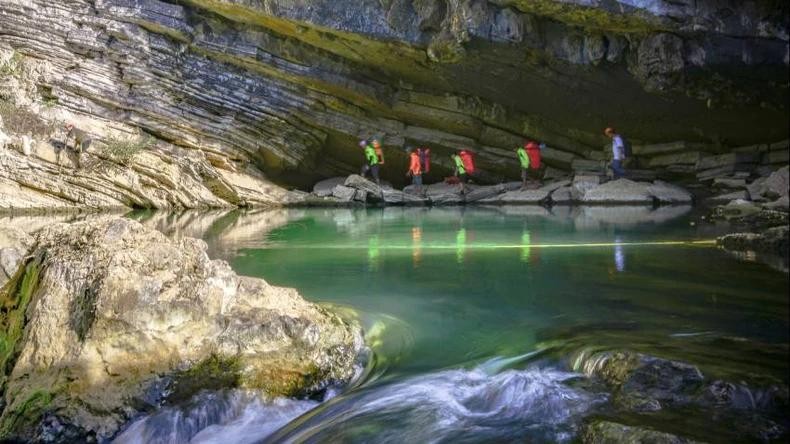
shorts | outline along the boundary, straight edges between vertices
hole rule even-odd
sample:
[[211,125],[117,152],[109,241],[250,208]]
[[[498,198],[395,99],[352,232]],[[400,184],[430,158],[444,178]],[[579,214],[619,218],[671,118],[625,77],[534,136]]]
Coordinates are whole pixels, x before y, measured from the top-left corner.
[[540,180],[543,178],[545,171],[545,167],[541,167],[537,169],[530,168],[526,170],[526,173],[529,178],[536,180]]
[[412,184],[415,185],[422,185],[423,183],[421,174],[417,174],[412,176]]
[[459,178],[461,183],[465,183],[464,184],[469,182],[469,175],[465,173],[461,174],[459,174]]

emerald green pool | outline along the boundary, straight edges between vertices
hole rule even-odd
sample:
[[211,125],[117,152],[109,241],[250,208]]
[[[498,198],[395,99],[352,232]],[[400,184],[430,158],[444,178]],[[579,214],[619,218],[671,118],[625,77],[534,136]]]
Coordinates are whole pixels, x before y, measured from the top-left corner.
[[[708,380],[723,379],[751,387],[786,386],[788,379],[788,275],[759,263],[737,260],[711,243],[721,228],[698,221],[687,207],[644,208],[640,207],[588,208],[493,207],[489,208],[419,208],[283,210],[273,213],[231,213],[214,215],[201,223],[158,220],[160,228],[205,238],[213,255],[227,259],[238,274],[262,277],[272,284],[297,288],[305,298],[357,314],[375,356],[361,380],[324,404],[290,406],[300,416],[271,436],[276,427],[260,428],[267,420],[258,413],[225,425],[215,425],[208,438],[192,442],[221,442],[210,437],[228,433],[240,442],[550,442],[578,440],[579,422],[607,398],[599,392],[574,387],[580,358],[599,351],[630,350],[697,365]],[[696,412],[688,415],[617,418],[631,424],[646,424],[709,442],[728,442],[733,437],[717,423]],[[197,233],[184,232],[172,226],[200,227]]]

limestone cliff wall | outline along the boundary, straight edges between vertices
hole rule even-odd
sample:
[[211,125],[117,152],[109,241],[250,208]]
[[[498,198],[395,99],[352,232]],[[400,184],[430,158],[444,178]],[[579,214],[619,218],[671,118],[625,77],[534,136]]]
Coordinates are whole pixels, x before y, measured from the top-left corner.
[[[574,159],[596,159],[602,155],[601,127],[614,124],[635,141],[657,142],[684,140],[707,143],[719,149],[788,138],[788,3],[768,0],[737,1],[461,0],[181,0],[0,0],[0,45],[43,65],[32,78],[34,94],[63,116],[80,116],[142,129],[170,146],[202,152],[219,169],[251,166],[278,182],[304,186],[319,178],[352,172],[358,167],[357,137],[382,136],[391,166],[406,162],[399,149],[407,144],[425,143],[434,146],[439,173],[451,148],[476,148],[484,174],[494,179],[515,173],[514,147],[527,136],[548,142],[547,162],[554,167],[568,169]],[[389,180],[402,180],[400,167],[387,170]]]

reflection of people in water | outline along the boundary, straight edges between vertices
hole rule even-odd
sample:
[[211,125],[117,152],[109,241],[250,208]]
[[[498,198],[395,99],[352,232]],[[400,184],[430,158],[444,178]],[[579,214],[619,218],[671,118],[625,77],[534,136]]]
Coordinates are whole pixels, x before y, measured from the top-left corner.
[[380,252],[379,247],[379,240],[378,235],[374,235],[369,238],[368,245],[368,262],[370,270],[378,270],[378,265]]
[[626,259],[624,250],[621,244],[622,241],[619,235],[615,237],[614,257],[614,261],[617,272],[624,272],[626,267]]
[[532,245],[534,245],[534,241],[533,237],[528,229],[525,224],[523,228],[521,240],[521,261],[533,265],[540,263],[540,248],[532,248]]
[[467,234],[465,228],[460,228],[456,234],[456,257],[459,264],[464,262],[464,259],[466,247]]
[[422,236],[422,232],[421,227],[415,226],[412,229],[412,251],[413,265],[416,269],[418,267],[421,261],[421,252]]

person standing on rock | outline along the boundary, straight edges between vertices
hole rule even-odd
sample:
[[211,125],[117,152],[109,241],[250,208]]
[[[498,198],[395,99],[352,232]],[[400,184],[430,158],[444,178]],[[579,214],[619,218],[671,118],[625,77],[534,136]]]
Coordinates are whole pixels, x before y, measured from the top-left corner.
[[408,170],[406,176],[411,176],[412,180],[412,186],[413,184],[418,195],[422,193],[422,183],[423,185],[422,176],[423,172],[420,157],[418,153],[411,147],[407,147],[406,150],[409,155],[410,161]]
[[521,169],[521,174],[522,184],[521,189],[522,191],[527,188],[528,172],[530,166],[530,162],[529,157],[526,150],[526,145],[523,147],[519,147],[516,152],[520,163]]
[[454,153],[450,156],[453,161],[455,166],[455,176],[459,178],[460,188],[461,195],[466,193],[466,184],[469,179],[467,172],[464,165],[463,159],[457,154]]
[[626,149],[625,144],[621,136],[616,133],[615,129],[611,127],[607,127],[604,131],[604,134],[608,137],[612,139],[612,148],[613,158],[611,166],[614,179],[619,179],[625,175],[623,164],[626,154]]
[[366,177],[370,173],[377,185],[380,185],[379,170],[379,158],[373,146],[364,140],[359,143],[360,147],[364,149],[365,159],[366,161],[361,170],[361,176]]

